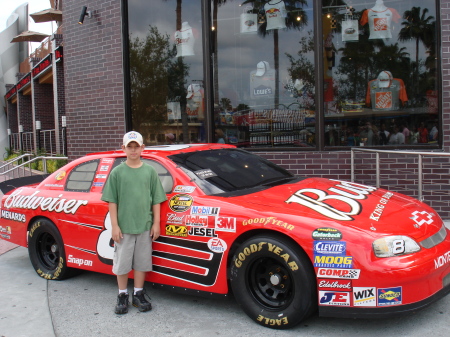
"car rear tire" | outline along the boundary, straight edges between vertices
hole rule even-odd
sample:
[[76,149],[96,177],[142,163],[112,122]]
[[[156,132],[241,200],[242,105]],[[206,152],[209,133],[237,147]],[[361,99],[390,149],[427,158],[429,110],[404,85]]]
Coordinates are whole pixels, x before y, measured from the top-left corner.
[[30,228],[28,235],[28,251],[31,262],[35,270],[40,277],[53,280],[61,280],[70,276],[72,269],[67,267],[64,245],[61,235],[55,225],[47,219],[41,219],[34,222]]
[[316,281],[312,264],[303,250],[293,242],[278,235],[258,235],[242,243],[234,255],[230,268],[230,281],[235,299],[249,317],[260,325],[275,329],[285,329],[292,328],[310,315],[317,307],[317,300]]

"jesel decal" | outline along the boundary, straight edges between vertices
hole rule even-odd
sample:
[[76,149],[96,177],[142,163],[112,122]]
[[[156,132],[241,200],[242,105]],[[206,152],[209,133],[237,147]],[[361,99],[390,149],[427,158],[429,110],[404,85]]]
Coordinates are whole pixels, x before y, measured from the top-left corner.
[[31,209],[35,210],[39,208],[43,211],[53,211],[58,213],[63,212],[67,214],[75,214],[80,206],[84,206],[88,204],[87,200],[66,199],[62,198],[63,194],[59,194],[57,198],[49,197],[37,196],[41,191],[37,191],[30,195],[21,195],[23,189],[19,189],[10,194],[6,199],[4,203],[4,208],[8,209],[8,208]]
[[[290,203],[294,202],[312,209],[327,217],[337,220],[346,221],[355,220],[352,216],[361,213],[361,204],[355,200],[361,200],[366,199],[368,194],[378,188],[349,182],[334,180],[341,183],[327,190],[336,194],[329,194],[328,192],[312,188],[308,188],[296,191],[285,203]],[[350,207],[350,211],[340,210],[325,203],[328,200],[338,200],[346,204]],[[317,198],[313,198],[307,195],[309,194],[313,194],[317,196]]]

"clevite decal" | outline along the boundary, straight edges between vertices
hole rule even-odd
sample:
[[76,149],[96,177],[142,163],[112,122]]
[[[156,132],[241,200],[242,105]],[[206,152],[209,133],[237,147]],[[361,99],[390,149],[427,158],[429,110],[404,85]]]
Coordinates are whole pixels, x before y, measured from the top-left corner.
[[8,209],[8,208],[31,209],[35,210],[39,208],[43,211],[57,212],[58,213],[63,212],[67,214],[75,214],[79,208],[79,207],[88,205],[88,200],[66,199],[62,198],[64,194],[59,194],[57,198],[48,197],[46,198],[38,195],[41,191],[36,191],[30,195],[22,195],[23,189],[18,189],[11,194],[7,197],[4,203],[4,208]]
[[[312,209],[325,216],[336,220],[345,221],[350,221],[354,220],[353,215],[358,215],[362,210],[360,202],[355,201],[366,199],[368,194],[378,188],[369,186],[343,181],[338,181],[340,184],[334,186],[327,190],[337,194],[330,194],[325,191],[312,188],[301,189],[294,193],[290,198],[285,201],[287,203],[297,203]],[[350,206],[350,211],[331,206],[323,201],[338,200],[348,205],[344,208],[346,209]],[[316,198],[309,196],[314,194]]]

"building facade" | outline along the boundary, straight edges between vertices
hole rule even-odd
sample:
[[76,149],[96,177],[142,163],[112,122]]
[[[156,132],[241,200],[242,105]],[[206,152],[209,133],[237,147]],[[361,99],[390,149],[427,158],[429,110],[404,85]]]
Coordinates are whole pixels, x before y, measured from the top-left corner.
[[[63,34],[53,42],[53,49],[63,44],[64,56],[59,63],[63,67],[57,79],[53,68],[52,112],[59,152],[66,144],[68,157],[77,158],[87,153],[119,147],[123,132],[133,129],[142,132],[147,145],[158,145],[173,141],[177,143],[208,142],[226,142],[253,151],[285,167],[295,174],[305,176],[313,175],[346,180],[350,179],[350,149],[354,147],[422,151],[449,151],[450,101],[446,88],[449,81],[449,28],[450,0],[409,0],[357,2],[322,0],[232,2],[224,0],[169,0],[165,1],[115,0],[90,0],[83,3],[73,0],[57,1],[63,15]],[[425,199],[444,217],[450,217],[449,197],[444,193],[450,185],[447,177],[449,172],[444,159],[424,159],[430,164],[424,193]],[[24,92],[16,86],[7,93],[9,126],[12,134],[18,133],[20,125],[29,125],[27,130],[35,133],[38,101],[22,99]],[[416,160],[393,154],[383,162],[384,186],[395,190],[416,185]],[[360,169],[356,182],[374,184],[374,155],[362,154],[358,162]],[[32,96],[43,90],[31,71]],[[33,117],[29,123],[19,112],[31,110]],[[67,126],[67,141],[63,136],[63,115]],[[80,18],[83,6],[87,7],[87,15]],[[14,107],[13,98],[16,94],[17,102]],[[432,166],[441,160],[443,164]]]

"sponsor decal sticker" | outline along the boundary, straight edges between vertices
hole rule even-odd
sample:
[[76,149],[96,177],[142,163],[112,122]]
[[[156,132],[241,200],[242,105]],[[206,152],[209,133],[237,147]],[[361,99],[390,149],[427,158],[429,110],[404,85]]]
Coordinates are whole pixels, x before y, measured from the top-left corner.
[[181,215],[170,213],[168,213],[167,216],[167,223],[182,224],[184,219],[185,215]]
[[190,236],[194,236],[213,237],[217,237],[217,235],[215,233],[215,229],[211,228],[199,227],[197,227],[194,226],[189,229],[188,233]]
[[318,267],[339,268],[352,268],[353,266],[353,257],[351,256],[344,256],[324,255],[315,255],[314,258],[314,267]]
[[402,287],[394,287],[392,288],[384,288],[378,289],[377,295],[378,299],[378,306],[398,305],[402,304]]
[[351,291],[352,289],[352,281],[350,280],[338,280],[322,279],[318,279],[318,288],[322,290],[340,290]]
[[226,251],[227,249],[227,245],[225,241],[219,238],[213,238],[209,240],[207,244],[209,249],[213,252],[216,253],[222,253]]
[[103,158],[101,161],[102,165],[103,163],[106,164],[112,164],[114,160],[111,158]]
[[386,205],[391,197],[393,196],[393,193],[389,192],[386,192],[380,200],[378,204],[376,205],[375,209],[371,214],[369,218],[372,220],[377,221],[379,221],[380,217],[381,217]]
[[95,187],[102,187],[104,184],[104,182],[94,182],[93,185]]
[[314,241],[314,253],[318,255],[336,255],[345,256],[346,252],[346,242],[340,241]]
[[220,208],[218,207],[198,206],[193,206],[191,209],[191,215],[208,215],[215,216],[219,215]]
[[228,217],[215,217],[215,228],[217,231],[221,231],[236,232],[236,218]]
[[190,215],[186,215],[185,224],[187,226],[201,226],[206,227],[208,224],[208,216]]
[[343,236],[341,232],[339,230],[332,228],[322,227],[324,228],[319,228],[313,231],[312,236],[313,240],[328,240],[339,241],[341,240]]
[[438,257],[434,260],[435,265],[435,269],[437,269],[445,265],[450,262],[450,251],[448,251],[442,255]]
[[374,287],[354,287],[353,290],[353,305],[356,306],[364,306],[375,307],[376,305],[376,288]]
[[9,226],[5,226],[7,227],[0,226],[0,232],[3,233],[11,234],[11,227]]
[[43,186],[48,187],[54,187],[61,188],[64,186],[60,184],[46,184]]
[[107,177],[107,175],[105,174],[97,174],[96,177],[98,179],[106,179]]
[[169,201],[169,206],[172,211],[177,212],[184,212],[190,209],[192,205],[194,200],[193,199],[190,195],[184,194],[177,194],[172,197]]
[[183,237],[187,237],[188,232],[186,226],[176,225],[166,225],[165,227],[166,231],[166,235],[173,236]]
[[294,225],[290,224],[287,223],[281,220],[279,220],[275,217],[269,217],[265,218],[256,218],[244,220],[242,223],[243,226],[245,226],[253,224],[270,225],[274,225],[282,227],[292,231],[295,227]]
[[5,239],[10,239],[10,235],[5,234],[1,233],[3,234],[0,234],[1,237]]
[[210,169],[204,169],[195,171],[194,172],[200,179],[204,180],[211,177],[218,176]]
[[189,186],[180,185],[176,186],[173,192],[176,193],[193,193],[196,188],[195,186]]
[[317,272],[317,277],[336,279],[359,279],[360,273],[360,269],[347,269],[327,268],[319,268]]
[[59,181],[65,178],[66,174],[66,172],[64,171],[60,171],[60,173],[59,171],[55,177],[55,180]]
[[5,210],[1,210],[1,218],[2,218],[14,221],[26,223],[26,218],[25,214],[18,213]]
[[108,171],[110,167],[109,165],[101,165],[100,170],[98,171],[104,172]]
[[423,224],[427,224],[429,225],[433,223],[433,218],[432,220],[433,215],[425,211],[419,212],[420,211],[415,211],[411,213],[412,215],[411,219],[415,222],[414,227],[416,228],[420,228]]
[[319,291],[319,305],[341,306],[350,306],[350,293],[348,292],[337,292],[323,291]]
[[76,258],[72,256],[74,255],[69,255],[68,258],[68,262],[71,263],[77,264],[79,266],[83,266],[81,265],[87,266],[91,266],[93,265],[93,261],[89,260],[82,259],[80,258]]

